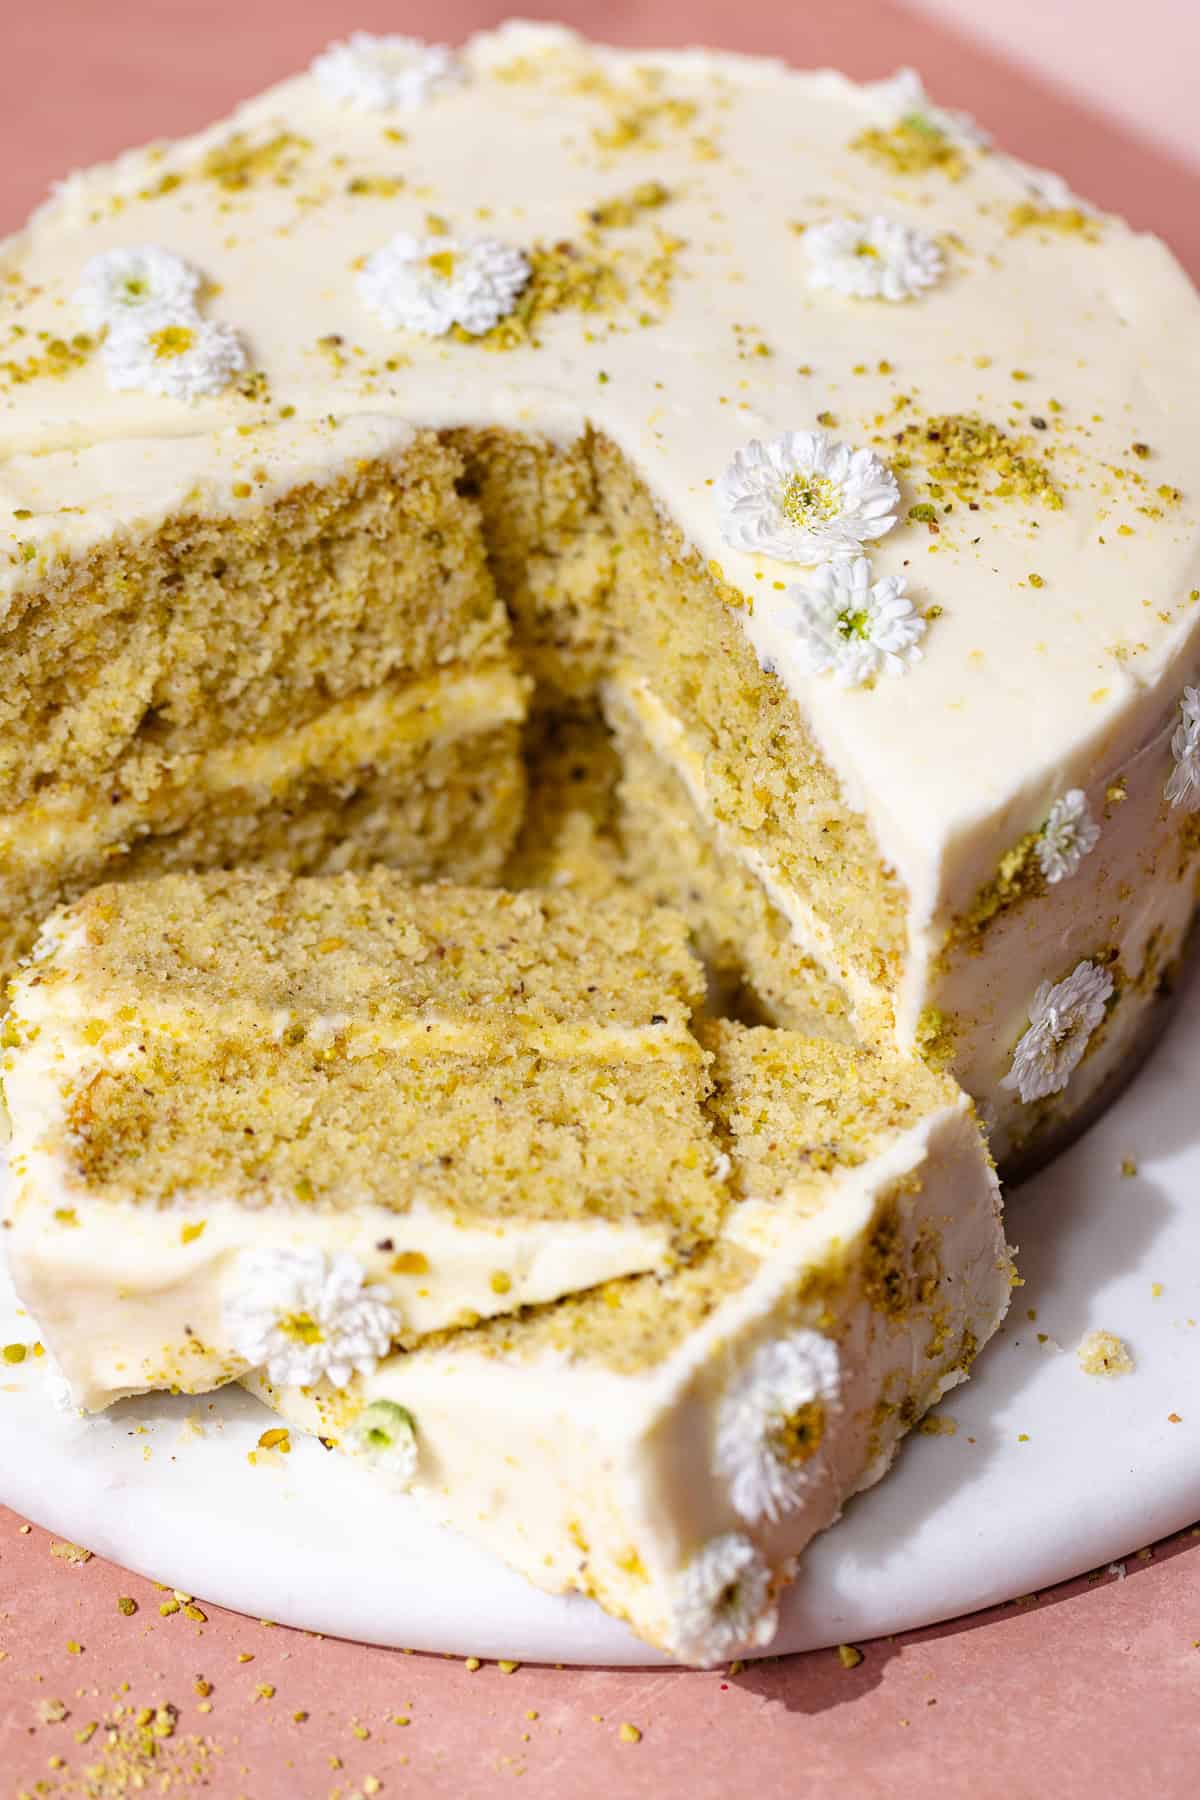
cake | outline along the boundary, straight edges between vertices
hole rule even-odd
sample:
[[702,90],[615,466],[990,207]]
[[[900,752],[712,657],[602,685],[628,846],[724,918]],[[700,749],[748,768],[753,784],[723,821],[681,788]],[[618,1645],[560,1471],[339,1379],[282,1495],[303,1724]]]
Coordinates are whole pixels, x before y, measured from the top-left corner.
[[[512,24],[474,38],[460,53],[359,34],[207,131],[70,177],[0,255],[8,315],[0,361],[0,833],[0,876],[10,968],[49,907],[99,879],[256,860],[304,873],[388,861],[415,879],[498,880],[521,824],[518,720],[601,706],[632,756],[625,821],[635,832],[652,785],[669,798],[670,866],[654,871],[768,1020],[919,1050],[976,1097],[1002,1166],[1058,1140],[1131,1067],[1194,912],[1200,795],[1198,498],[1190,477],[1200,405],[1200,305],[1166,249],[991,146],[972,122],[931,102],[910,72],[876,84],[708,51],[609,51],[556,27]],[[643,825],[633,864],[653,865],[655,832]]]
[[311,1379],[328,1367],[637,1272],[667,1273],[714,1239],[730,1198],[727,1157],[709,1109],[709,1058],[690,1028],[704,982],[682,918],[626,892],[586,900],[566,893],[408,886],[395,871],[307,879],[250,870],[100,886],[51,918],[15,987],[4,1029],[3,1088],[11,1120],[12,1209],[4,1237],[13,1278],[80,1405],[93,1409],[144,1389],[207,1390],[267,1360],[279,1379],[289,1366]]
[[913,1062],[776,1029],[717,1022],[704,1031],[713,1057],[713,1106],[738,1195],[716,1242],[671,1275],[641,1274],[463,1331],[386,1360],[341,1388],[281,1386],[260,1374],[247,1383],[289,1422],[315,1432],[552,1591],[582,1590],[650,1642],[686,1662],[712,1663],[771,1640],[779,1596],[808,1540],[838,1517],[845,1499],[885,1473],[902,1435],[967,1369],[1007,1308],[1011,1273],[1001,1231],[996,1179],[980,1152],[979,1128],[961,1092]]
[[0,973],[13,983],[2,1056],[14,1182],[4,1241],[18,1288],[81,1405],[244,1380],[289,1419],[362,1458],[546,1587],[588,1592],[658,1647],[702,1663],[766,1642],[795,1560],[997,1329],[1012,1281],[995,1177],[1053,1151],[1135,1067],[1185,946],[1200,888],[1200,501],[1189,482],[1200,410],[1200,303],[1170,254],[933,102],[910,71],[872,84],[709,51],[612,51],[556,26],[510,24],[449,49],[359,33],[205,132],[69,177],[0,255]]

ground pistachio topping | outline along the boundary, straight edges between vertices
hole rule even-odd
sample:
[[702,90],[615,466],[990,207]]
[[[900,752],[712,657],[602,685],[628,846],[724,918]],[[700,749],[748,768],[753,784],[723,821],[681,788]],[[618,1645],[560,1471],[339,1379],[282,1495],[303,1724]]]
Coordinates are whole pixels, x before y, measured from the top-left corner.
[[1059,511],[1065,502],[1045,460],[1032,453],[1027,445],[992,423],[972,414],[943,414],[902,427],[893,437],[892,464],[902,470],[919,463],[925,465],[927,492],[939,501],[948,495],[965,502],[1010,499],[1034,501]]

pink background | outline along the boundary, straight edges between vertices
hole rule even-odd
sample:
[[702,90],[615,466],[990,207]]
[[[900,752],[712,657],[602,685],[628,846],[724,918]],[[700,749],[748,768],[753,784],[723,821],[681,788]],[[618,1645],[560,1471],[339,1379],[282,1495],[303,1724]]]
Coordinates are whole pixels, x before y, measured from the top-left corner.
[[[504,1791],[515,1778],[533,1799],[669,1795],[708,1800],[751,1794],[937,1800],[1103,1800],[1110,1795],[1176,1800],[1196,1795],[1200,1722],[1200,1533],[1186,1534],[1129,1563],[1126,1581],[1103,1573],[969,1620],[864,1646],[862,1665],[845,1671],[831,1651],[755,1665],[738,1674],[496,1668],[316,1639],[202,1606],[204,1620],[158,1612],[167,1595],[94,1559],[79,1567],[52,1556],[49,1537],[0,1508],[0,1795],[93,1793],[83,1772],[104,1755],[103,1730],[82,1746],[75,1735],[119,1705],[177,1705],[176,1734],[160,1746],[178,1792],[207,1791],[225,1800],[345,1800],[374,1791],[461,1800]],[[1091,0],[922,1],[906,9],[877,0],[812,5],[786,0],[560,0],[546,8],[528,0],[525,13],[565,18],[615,42],[708,42],[876,76],[911,61],[939,97],[977,113],[1014,152],[1060,171],[1088,195],[1167,237],[1194,275],[1200,275],[1200,136],[1193,122],[1200,11],[1194,0],[1142,0],[1134,7]],[[454,39],[507,13],[503,4],[306,0],[29,0],[5,20],[3,109],[0,113],[0,229],[15,227],[56,176],[141,140],[196,128],[356,25]],[[44,1701],[63,1701],[67,1718],[43,1723]],[[640,1743],[619,1740],[624,1720],[642,1729]],[[134,1616],[118,1612],[118,1595],[138,1601]]]

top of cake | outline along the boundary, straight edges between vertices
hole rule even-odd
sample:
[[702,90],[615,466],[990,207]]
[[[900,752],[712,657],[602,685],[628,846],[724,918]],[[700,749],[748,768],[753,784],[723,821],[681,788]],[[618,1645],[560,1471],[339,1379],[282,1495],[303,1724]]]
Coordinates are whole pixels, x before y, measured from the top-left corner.
[[[155,500],[142,439],[256,428],[288,418],[324,433],[358,413],[391,414],[416,425],[495,424],[567,440],[589,424],[614,440],[736,599],[758,653],[789,687],[922,916],[932,914],[948,861],[978,881],[990,873],[997,835],[1171,731],[1200,616],[1198,500],[1187,484],[1200,405],[1200,304],[1168,251],[993,148],[967,119],[931,104],[911,74],[859,87],[835,73],[700,51],[649,53],[599,49],[556,27],[509,25],[451,53],[360,35],[196,138],[142,150],[67,181],[2,255],[7,309],[0,358],[0,539],[9,589],[30,582],[74,529],[65,461],[27,455],[126,439],[147,511]],[[209,473],[219,482],[229,443],[213,441]]]

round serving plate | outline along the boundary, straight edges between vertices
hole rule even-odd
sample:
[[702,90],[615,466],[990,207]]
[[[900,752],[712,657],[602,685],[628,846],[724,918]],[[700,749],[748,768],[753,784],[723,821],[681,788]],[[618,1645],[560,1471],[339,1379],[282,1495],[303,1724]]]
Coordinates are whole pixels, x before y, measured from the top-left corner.
[[[1200,1065],[1200,973],[1192,973],[1171,1027],[1132,1085],[1079,1142],[1010,1196],[1007,1225],[1023,1277],[1006,1326],[981,1357],[972,1381],[946,1397],[937,1432],[912,1434],[887,1480],[849,1505],[841,1523],[812,1545],[785,1605],[773,1654],[875,1636],[962,1614],[1081,1573],[1194,1521],[1200,1514],[1200,1130],[1196,1072]],[[379,1485],[362,1468],[296,1433],[288,1457],[255,1450],[273,1416],[237,1387],[199,1398],[145,1397],[88,1420],[59,1407],[45,1358],[0,1367],[0,1500],[47,1528],[156,1580],[232,1609],[329,1634],[408,1648],[579,1664],[646,1664],[660,1659],[586,1598],[548,1596]],[[1120,1335],[1135,1357],[1135,1372],[1112,1378],[1085,1375],[1074,1352],[1084,1335],[1097,1327]],[[0,1266],[0,1343],[31,1341],[37,1330],[19,1310]]]

